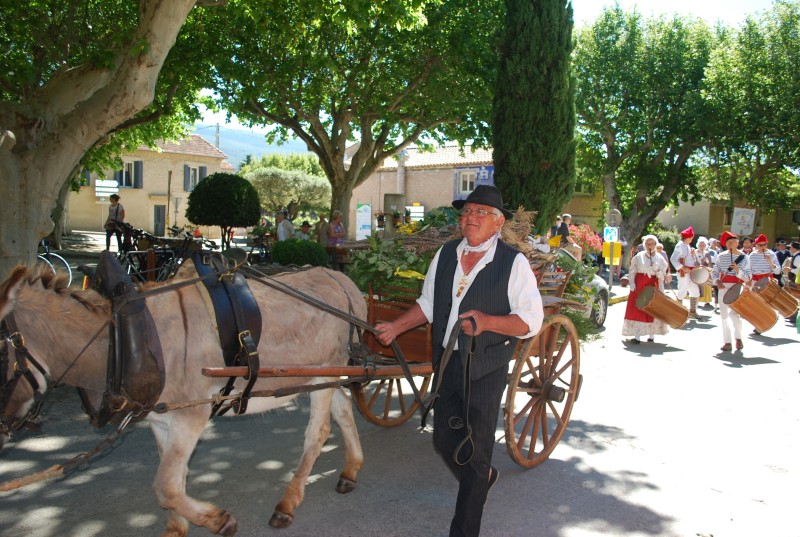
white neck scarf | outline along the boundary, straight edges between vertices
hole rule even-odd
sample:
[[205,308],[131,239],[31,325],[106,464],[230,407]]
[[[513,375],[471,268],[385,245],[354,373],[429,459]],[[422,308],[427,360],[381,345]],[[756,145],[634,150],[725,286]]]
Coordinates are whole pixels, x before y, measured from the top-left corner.
[[464,240],[464,253],[479,252],[485,252],[489,250],[497,241],[501,234],[499,230],[492,236],[488,239],[482,243],[476,246],[470,246],[468,243],[466,237]]

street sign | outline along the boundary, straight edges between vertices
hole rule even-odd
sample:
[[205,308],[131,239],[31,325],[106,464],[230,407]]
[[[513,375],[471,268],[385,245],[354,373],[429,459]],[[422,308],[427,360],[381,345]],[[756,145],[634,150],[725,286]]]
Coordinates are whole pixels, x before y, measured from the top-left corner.
[[611,209],[606,213],[605,218],[606,225],[610,227],[616,227],[620,225],[622,221],[622,216],[619,210],[615,209]]
[[119,194],[119,186],[117,180],[104,180],[98,179],[95,183],[95,190],[96,196],[101,197],[107,197],[113,194]]
[[[608,264],[619,265],[621,260],[622,252],[622,247],[621,243],[617,242],[612,242],[604,242],[602,246],[602,255]],[[613,243],[613,251],[611,247]]]
[[619,227],[604,227],[603,238],[605,242],[619,242]]

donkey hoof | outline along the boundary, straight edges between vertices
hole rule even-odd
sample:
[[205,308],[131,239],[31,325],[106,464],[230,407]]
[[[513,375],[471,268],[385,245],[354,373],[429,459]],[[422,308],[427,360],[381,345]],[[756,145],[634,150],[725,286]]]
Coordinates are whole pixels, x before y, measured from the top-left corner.
[[269,522],[269,525],[275,528],[284,528],[289,527],[292,523],[294,518],[292,515],[275,510]]
[[216,532],[224,537],[232,537],[237,533],[238,529],[238,524],[235,518],[229,515],[223,526]]
[[352,480],[342,477],[340,477],[335,490],[339,493],[344,494],[351,492],[356,489],[356,482]]

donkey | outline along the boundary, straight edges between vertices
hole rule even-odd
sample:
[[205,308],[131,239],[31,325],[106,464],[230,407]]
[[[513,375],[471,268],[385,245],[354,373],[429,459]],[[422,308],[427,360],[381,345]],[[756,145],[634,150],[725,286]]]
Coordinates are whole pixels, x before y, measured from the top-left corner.
[[[69,365],[111,315],[110,302],[92,290],[80,291],[67,288],[63,279],[18,265],[0,287],[0,320],[12,313],[19,331],[25,338],[27,349],[42,365],[48,377],[76,387],[99,394],[105,390],[109,337],[105,329],[68,371]],[[205,399],[220,391],[228,379],[203,377],[200,368],[224,364],[213,313],[203,283],[197,283],[145,298],[158,331],[162,347],[166,381],[158,402],[175,403]],[[153,486],[160,505],[170,513],[163,537],[186,537],[190,523],[227,537],[237,532],[237,522],[230,513],[208,502],[199,501],[186,494],[188,463],[211,412],[207,404],[146,416],[157,443],[160,460]],[[352,332],[349,323],[264,285],[252,284],[252,291],[262,313],[262,331],[258,349],[262,363],[288,365],[345,365]],[[303,500],[306,481],[330,433],[331,414],[339,426],[344,439],[345,461],[336,490],[342,494],[354,490],[358,473],[363,464],[363,455],[353,416],[351,401],[341,388],[326,388],[311,393],[311,410],[300,464],[270,519],[270,526],[285,527],[293,522],[295,510]],[[356,286],[342,273],[318,268],[276,277],[285,284],[339,310],[348,311],[360,319],[366,319],[366,304]],[[34,390],[20,382],[20,394],[14,393],[0,413],[22,414]],[[296,396],[250,399],[248,412],[263,412],[282,406]],[[259,378],[254,390],[275,389],[299,383],[295,378]],[[308,383],[320,383],[336,379],[312,378]],[[241,391],[244,381],[238,380],[234,391]]]

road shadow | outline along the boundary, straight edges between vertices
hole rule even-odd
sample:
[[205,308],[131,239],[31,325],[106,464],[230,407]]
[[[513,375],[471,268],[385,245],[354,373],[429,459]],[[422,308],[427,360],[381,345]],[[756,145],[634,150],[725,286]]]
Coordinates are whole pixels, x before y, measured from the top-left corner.
[[[678,348],[659,341],[652,342],[644,341],[638,344],[633,343],[629,340],[624,340],[623,344],[626,350],[644,357],[663,356],[672,353],[685,351],[684,349]],[[663,338],[668,336],[659,336]]]
[[743,351],[735,350],[731,352],[725,351],[718,352],[714,357],[724,363],[725,366],[733,368],[742,368],[746,366],[762,365],[767,364],[776,364],[780,362],[767,358],[761,357],[750,357],[744,355]]
[[759,343],[768,347],[772,347],[789,344],[795,343],[800,343],[800,341],[788,338],[773,338],[768,336],[764,334],[758,334],[752,333],[748,335],[748,339],[755,341]]

